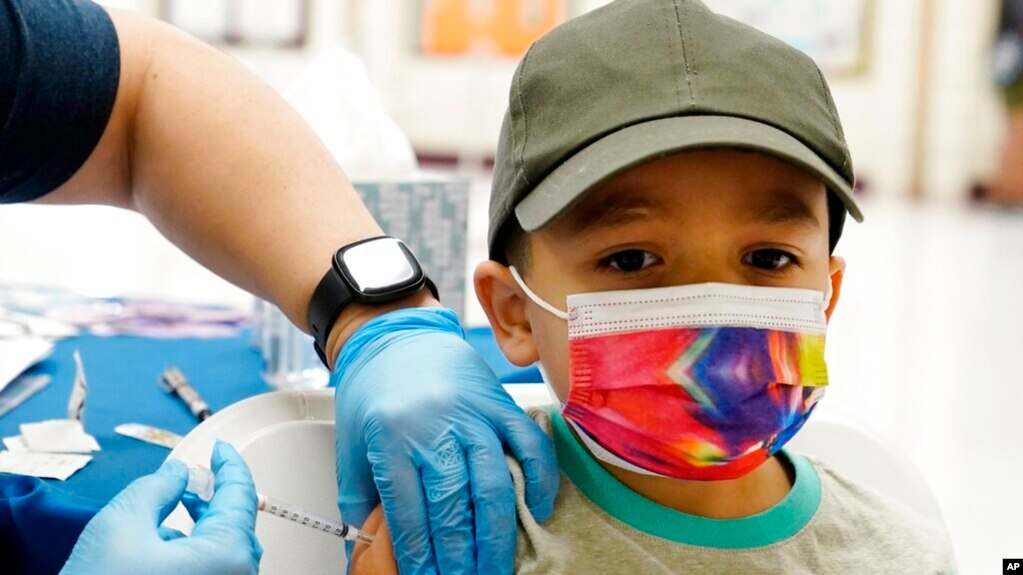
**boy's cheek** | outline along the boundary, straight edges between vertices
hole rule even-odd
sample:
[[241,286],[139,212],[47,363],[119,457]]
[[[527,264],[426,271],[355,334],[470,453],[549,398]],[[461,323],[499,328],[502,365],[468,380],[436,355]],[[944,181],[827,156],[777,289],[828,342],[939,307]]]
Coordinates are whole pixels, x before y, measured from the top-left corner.
[[535,345],[541,362],[554,390],[563,402],[567,397],[569,386],[569,369],[567,323],[557,318],[540,316],[540,314],[550,315],[541,310],[539,314],[534,314],[531,318],[531,325]]

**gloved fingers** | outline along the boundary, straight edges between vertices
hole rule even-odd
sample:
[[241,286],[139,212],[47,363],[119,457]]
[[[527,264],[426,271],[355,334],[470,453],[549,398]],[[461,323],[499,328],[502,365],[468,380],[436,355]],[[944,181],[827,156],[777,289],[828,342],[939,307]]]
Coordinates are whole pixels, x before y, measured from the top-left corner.
[[[343,387],[338,386],[335,397],[336,425],[335,447],[336,453],[336,474],[338,485],[338,494],[337,503],[342,520],[352,525],[361,526],[374,508],[380,503],[379,495],[373,479],[373,471],[367,459],[367,448],[361,437],[362,430],[352,424],[360,418],[352,416],[352,411],[355,407],[355,400],[342,396]],[[354,542],[345,542],[346,556],[351,559],[354,548]],[[335,371],[332,380],[340,379],[340,371]]]
[[[371,510],[381,502],[374,488],[372,496],[365,498],[358,494],[353,494],[351,487],[346,481],[339,484],[338,508],[342,520],[346,523],[355,526],[360,526],[364,523],[364,519],[359,521],[358,517],[368,516],[365,510],[367,509]],[[368,481],[372,486],[372,478]]]
[[198,522],[201,517],[206,514],[208,507],[208,502],[202,499],[193,493],[186,491],[182,499],[182,503],[185,508],[194,522]]
[[112,500],[110,504],[98,515],[116,516],[120,522],[141,522],[142,526],[153,528],[158,527],[170,513],[180,500],[187,483],[187,468],[183,462],[176,460],[168,460],[155,472],[134,481]]
[[431,533],[426,500],[423,490],[421,475],[417,466],[407,454],[387,450],[369,452],[375,481],[393,542],[396,560],[403,575],[416,574],[437,574],[437,565],[430,538]]
[[373,471],[367,458],[365,444],[358,438],[354,437],[355,431],[350,428],[344,428],[340,423],[347,420],[347,415],[338,406],[336,417],[339,423],[336,428],[337,435],[335,445],[337,457],[336,472],[338,483],[338,507],[343,520],[351,525],[361,526],[372,511],[380,501],[376,486],[373,479]]
[[514,488],[503,448],[496,436],[488,434],[474,438],[469,449],[469,464],[475,521],[478,571],[482,574],[509,575],[513,572],[516,547],[516,508]]
[[254,533],[257,509],[256,491],[250,471],[241,456],[230,444],[218,440],[214,447],[211,462],[211,466],[215,476],[215,490],[204,515],[198,520],[192,533],[192,537],[200,537],[207,533],[224,532],[243,534],[247,537]]
[[161,539],[165,541],[170,541],[182,538],[186,536],[180,531],[169,527],[162,526],[158,528],[158,533]]
[[560,472],[551,440],[533,420],[519,408],[504,410],[500,420],[501,430],[505,443],[522,467],[525,478],[526,496],[526,503],[535,519],[540,522],[546,521],[552,515],[560,481]]
[[429,519],[431,539],[439,573],[445,575],[476,575],[476,550],[468,466],[463,447],[455,437],[447,436],[432,446],[420,469]]
[[[338,507],[342,520],[351,525],[361,527],[370,513],[380,502],[379,496],[368,463],[365,466],[366,474],[351,471],[349,466],[342,466],[343,455],[338,454]],[[345,545],[347,556],[351,558],[355,543],[348,541]]]

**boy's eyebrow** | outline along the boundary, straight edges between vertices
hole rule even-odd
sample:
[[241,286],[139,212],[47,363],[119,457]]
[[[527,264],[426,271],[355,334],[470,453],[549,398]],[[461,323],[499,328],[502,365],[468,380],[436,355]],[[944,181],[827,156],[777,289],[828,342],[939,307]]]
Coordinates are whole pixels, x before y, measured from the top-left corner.
[[808,204],[797,198],[790,196],[775,201],[756,210],[751,219],[762,223],[775,224],[785,224],[794,223],[806,225],[817,229],[821,228],[821,223]]
[[597,229],[614,227],[648,217],[650,213],[663,208],[661,203],[645,198],[622,196],[613,196],[604,201],[581,206],[573,212],[569,218],[570,225],[576,233],[586,233]]

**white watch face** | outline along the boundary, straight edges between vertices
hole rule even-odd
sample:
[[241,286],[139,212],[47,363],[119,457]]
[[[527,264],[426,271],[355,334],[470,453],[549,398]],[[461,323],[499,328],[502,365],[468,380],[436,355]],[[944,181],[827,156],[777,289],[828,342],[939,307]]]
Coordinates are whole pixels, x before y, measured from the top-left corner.
[[388,291],[395,286],[409,282],[415,278],[415,271],[401,247],[399,240],[392,238],[386,238],[355,245],[343,253],[343,262],[350,278],[360,292],[369,293]]

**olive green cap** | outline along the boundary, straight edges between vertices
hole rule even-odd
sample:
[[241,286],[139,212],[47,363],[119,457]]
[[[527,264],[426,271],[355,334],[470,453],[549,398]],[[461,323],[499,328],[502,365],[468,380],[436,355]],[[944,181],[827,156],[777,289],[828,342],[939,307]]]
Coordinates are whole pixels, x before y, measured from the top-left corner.
[[[853,165],[830,91],[818,67],[808,56],[777,39],[711,11],[697,0],[618,0],[558,26],[533,44],[514,73],[497,152],[490,208],[490,254],[493,259],[504,260],[499,243],[504,225],[513,216],[528,233],[542,228],[598,184],[637,165],[684,150],[714,147],[749,149],[771,154],[801,167],[820,177],[858,222],[863,217],[853,197],[854,177]],[[832,222],[833,231],[840,233],[842,222]]]

